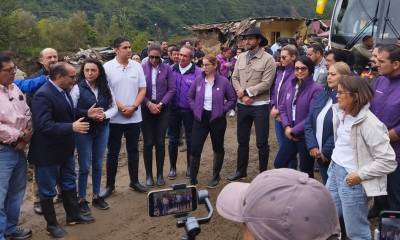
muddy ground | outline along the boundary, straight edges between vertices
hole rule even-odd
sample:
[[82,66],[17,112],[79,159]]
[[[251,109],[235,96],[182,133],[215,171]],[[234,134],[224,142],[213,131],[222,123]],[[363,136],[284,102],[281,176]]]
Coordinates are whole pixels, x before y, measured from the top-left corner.
[[[109,210],[103,211],[92,208],[92,214],[96,219],[95,223],[87,225],[65,226],[69,234],[65,239],[90,240],[94,239],[101,240],[112,239],[125,240],[160,239],[164,240],[179,239],[183,232],[183,228],[177,229],[176,224],[176,219],[172,216],[153,218],[148,217],[147,210],[146,194],[137,193],[132,191],[128,188],[129,180],[125,151],[121,150],[120,161],[117,177],[116,193],[106,200],[111,206]],[[209,191],[211,201],[215,208],[215,202],[218,194],[227,183],[226,177],[235,171],[237,142],[236,137],[236,118],[229,118],[225,139],[225,161],[221,175],[222,179],[219,187]],[[201,226],[201,232],[197,239],[205,239],[210,240],[219,239],[223,240],[241,239],[241,225],[225,220],[215,210],[211,223]],[[22,208],[21,222],[23,226],[30,227],[33,231],[33,240],[51,239],[45,230],[46,225],[43,217],[33,213],[30,187],[29,183],[27,190],[27,197]],[[211,143],[208,137],[204,149],[199,174],[199,189],[205,189],[212,172],[212,152]],[[258,158],[253,127],[250,145],[250,157],[247,182],[251,181],[258,173]],[[179,183],[188,183],[184,176],[186,168],[186,152],[179,152],[178,167],[178,178],[174,180],[167,180],[167,188],[170,184]],[[270,149],[269,168],[270,170],[277,150],[273,122],[270,126]],[[56,209],[59,222],[64,226],[66,221],[62,204],[57,204]],[[144,184],[145,177],[142,156],[140,151],[140,181]],[[168,152],[163,174],[167,175],[169,169]],[[194,215],[199,216],[206,214],[201,205]],[[88,189],[91,193],[91,184]],[[103,176],[103,186],[105,180]],[[87,199],[91,199],[90,194]]]

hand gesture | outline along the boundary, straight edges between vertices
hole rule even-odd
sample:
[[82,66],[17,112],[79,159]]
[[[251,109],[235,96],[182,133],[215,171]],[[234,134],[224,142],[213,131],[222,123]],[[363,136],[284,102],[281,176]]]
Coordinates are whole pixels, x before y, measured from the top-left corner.
[[124,107],[121,112],[124,117],[128,118],[132,117],[133,113],[135,112],[137,108],[133,106],[129,107]]
[[237,90],[236,92],[237,96],[239,99],[243,97],[244,95],[244,90]]
[[25,143],[29,143],[32,137],[33,133],[32,129],[31,128],[27,128],[23,131],[24,133],[24,134],[22,138],[22,139]]
[[271,114],[270,112],[271,117],[276,119],[279,115],[279,111],[274,105],[271,110]]
[[360,184],[362,181],[358,174],[356,172],[353,172],[349,173],[346,177],[346,181],[347,185],[351,187],[352,186]]
[[96,108],[95,105],[97,104],[93,104],[88,110],[87,114],[88,116],[88,118],[90,118],[96,121],[102,121],[104,117],[104,109],[102,108]]
[[310,156],[314,158],[315,159],[317,159],[321,157],[321,154],[318,148],[314,147],[316,148],[312,148],[309,152]]
[[80,118],[74,122],[73,121],[72,127],[74,132],[77,133],[86,134],[88,131],[90,126],[88,122],[84,122],[84,117]]
[[151,102],[148,103],[148,108],[151,113],[154,114],[158,114],[160,113],[160,109],[157,107],[159,106]]
[[243,96],[242,99],[242,103],[243,101],[245,105],[250,105],[255,102],[254,101],[252,98],[251,98],[247,96]]

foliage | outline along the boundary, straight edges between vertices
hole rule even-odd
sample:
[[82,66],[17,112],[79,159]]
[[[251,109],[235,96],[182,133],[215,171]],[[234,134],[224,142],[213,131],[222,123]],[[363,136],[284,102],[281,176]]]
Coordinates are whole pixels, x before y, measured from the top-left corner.
[[[133,50],[138,52],[143,48],[150,37],[157,40],[175,40],[191,34],[185,28],[193,24],[217,22],[251,17],[272,16],[293,16],[316,17],[314,13],[315,5],[315,0],[249,0],[245,1],[239,0],[165,0],[159,1],[137,0],[62,0],[58,1],[48,0],[0,0],[0,50],[11,50],[21,55],[34,55],[43,47],[53,47],[62,52],[74,51],[89,46],[108,46],[115,37],[123,35],[132,40]],[[333,4],[332,0],[328,6],[327,12],[329,13]]]

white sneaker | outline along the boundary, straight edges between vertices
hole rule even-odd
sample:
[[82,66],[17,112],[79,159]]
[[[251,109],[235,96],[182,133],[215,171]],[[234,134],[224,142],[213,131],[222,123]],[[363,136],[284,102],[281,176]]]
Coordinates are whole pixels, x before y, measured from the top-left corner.
[[235,115],[235,111],[234,110],[230,110],[229,115],[229,117],[234,117]]

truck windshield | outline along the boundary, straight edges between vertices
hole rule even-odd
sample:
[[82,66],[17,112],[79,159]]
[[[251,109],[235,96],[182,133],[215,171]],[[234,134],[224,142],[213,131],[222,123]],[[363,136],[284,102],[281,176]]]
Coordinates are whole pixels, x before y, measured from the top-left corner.
[[349,42],[353,40],[355,36],[362,32],[361,37],[367,35],[374,35],[376,38],[377,31],[377,27],[375,19],[379,5],[379,0],[338,0],[333,17],[331,29],[331,42],[339,45],[346,46]]

